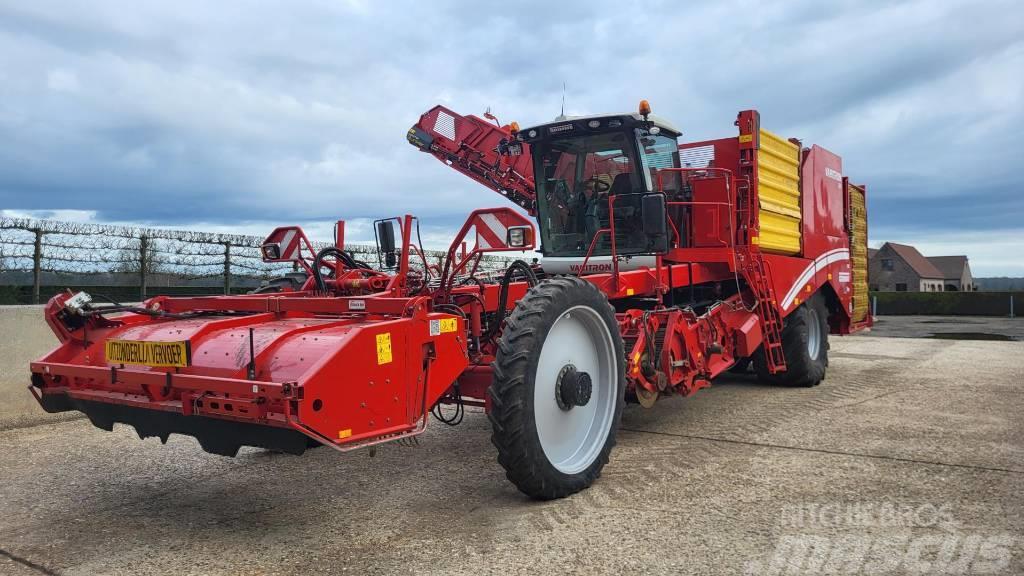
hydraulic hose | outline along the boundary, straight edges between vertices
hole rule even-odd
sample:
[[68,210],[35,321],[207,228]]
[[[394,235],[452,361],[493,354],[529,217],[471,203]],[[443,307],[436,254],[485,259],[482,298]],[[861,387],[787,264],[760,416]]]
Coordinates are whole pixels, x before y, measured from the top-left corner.
[[525,276],[530,287],[536,286],[538,282],[536,275],[528,263],[522,260],[515,260],[507,268],[502,278],[499,293],[499,299],[498,308],[495,314],[495,319],[488,328],[484,340],[490,340],[496,335],[500,327],[501,322],[507,312],[508,296],[508,288],[512,281],[513,275],[517,270]]
[[312,269],[315,283],[318,291],[326,292],[327,288],[320,268],[324,257],[332,255],[348,269],[364,269],[371,270],[370,266],[364,262],[355,260],[353,256],[345,251],[333,246],[329,246],[319,251],[314,257]]

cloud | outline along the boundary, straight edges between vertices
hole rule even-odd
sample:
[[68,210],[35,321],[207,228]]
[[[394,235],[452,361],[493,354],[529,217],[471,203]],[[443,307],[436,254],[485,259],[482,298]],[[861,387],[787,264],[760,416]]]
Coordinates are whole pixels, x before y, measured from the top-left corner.
[[50,71],[47,77],[47,86],[52,90],[58,92],[68,92],[73,93],[78,91],[79,85],[77,75],[72,71],[58,68]]
[[[845,173],[869,186],[873,235],[905,232],[929,242],[950,234],[1014,228],[1023,210],[1017,142],[1024,123],[1024,7],[1016,2],[791,2],[767,5],[752,0],[706,3],[653,2],[625,7],[619,2],[559,3],[532,1],[501,7],[451,1],[394,3],[313,1],[240,7],[221,3],[138,3],[104,0],[85,4],[47,2],[7,3],[0,13],[0,208],[21,211],[85,210],[97,220],[232,230],[266,230],[278,223],[307,223],[326,233],[337,217],[361,221],[398,213],[415,213],[440,237],[454,230],[471,209],[503,202],[493,194],[409,147],[404,131],[427,109],[440,101],[464,113],[480,113],[489,106],[503,120],[527,124],[549,120],[559,112],[564,82],[567,113],[629,111],[641,97],[683,129],[685,140],[730,136],[736,111],[755,106],[771,130],[828,147],[843,156]],[[1012,251],[1005,251],[993,271],[1018,266]]]

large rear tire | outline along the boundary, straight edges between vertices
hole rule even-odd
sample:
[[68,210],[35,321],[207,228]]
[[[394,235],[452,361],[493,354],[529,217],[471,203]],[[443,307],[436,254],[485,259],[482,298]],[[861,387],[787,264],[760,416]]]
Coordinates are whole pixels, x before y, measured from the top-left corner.
[[782,334],[783,351],[787,367],[785,372],[771,374],[768,370],[763,348],[754,354],[754,364],[756,373],[761,381],[774,385],[798,387],[810,387],[818,385],[825,377],[828,364],[828,312],[822,297],[819,293],[793,311],[786,319]]
[[590,486],[608,461],[615,439],[624,403],[625,383],[623,345],[614,312],[605,295],[592,284],[575,277],[560,277],[544,281],[529,290],[517,304],[503,330],[494,364],[494,380],[489,392],[491,404],[492,441],[498,451],[498,459],[510,481],[521,491],[532,498],[544,500],[566,497]]

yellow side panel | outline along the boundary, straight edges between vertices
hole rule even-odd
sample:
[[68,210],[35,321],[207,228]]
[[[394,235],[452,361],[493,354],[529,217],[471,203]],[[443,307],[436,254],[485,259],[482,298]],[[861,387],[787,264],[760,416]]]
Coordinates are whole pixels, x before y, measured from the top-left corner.
[[791,255],[799,253],[801,248],[801,212],[799,182],[799,150],[798,146],[772,133],[762,129],[760,133],[760,145],[757,152],[759,204],[760,208],[760,247],[766,252]]
[[868,263],[867,244],[867,231],[866,208],[864,190],[853,185],[849,185],[851,224],[851,233],[850,237],[852,268],[853,294],[853,321],[858,322],[865,320],[869,309]]

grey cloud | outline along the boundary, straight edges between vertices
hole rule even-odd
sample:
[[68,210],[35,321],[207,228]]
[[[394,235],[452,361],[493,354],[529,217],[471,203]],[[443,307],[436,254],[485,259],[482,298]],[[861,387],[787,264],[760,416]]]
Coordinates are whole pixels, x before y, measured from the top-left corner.
[[[829,147],[842,155],[850,176],[869,184],[881,230],[906,222],[923,229],[1022,228],[1009,214],[1020,214],[1016,138],[1024,129],[1024,81],[1015,66],[1024,64],[1024,7],[1015,2],[791,2],[766,6],[746,0],[701,3],[527,2],[499,7],[454,1],[393,3],[307,1],[268,7],[207,3],[145,4],[109,0],[84,4],[38,2],[0,5],[0,181],[0,208],[24,210],[95,209],[100,219],[186,225],[191,222],[318,221],[411,212],[436,226],[455,226],[469,209],[502,200],[405,144],[404,132],[423,111],[440,101],[464,113],[481,113],[489,105],[502,120],[529,124],[557,115],[564,81],[569,113],[630,110],[643,97],[682,127],[688,140],[729,136],[736,110],[757,107],[769,129]],[[916,199],[949,198],[922,209]]]

